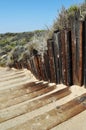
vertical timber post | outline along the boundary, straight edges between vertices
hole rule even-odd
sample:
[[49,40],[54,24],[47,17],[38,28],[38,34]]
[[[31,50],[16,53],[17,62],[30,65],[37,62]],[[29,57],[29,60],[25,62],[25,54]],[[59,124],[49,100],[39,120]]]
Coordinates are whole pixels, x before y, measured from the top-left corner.
[[71,41],[71,31],[69,30],[67,31],[66,32],[66,40],[67,38],[66,45],[66,62],[67,76],[67,85],[70,86],[73,84],[72,77],[72,54]]
[[66,85],[67,85],[67,75],[66,62],[66,48],[65,47],[66,43],[65,39],[66,41],[65,36],[65,30],[62,30],[61,33],[61,41],[62,45],[61,49],[62,63],[62,83]]
[[53,50],[54,52],[53,47],[53,40],[52,39],[48,39],[47,43],[48,49],[49,60],[50,68],[50,72],[51,76],[49,77],[51,77],[50,81],[53,82],[57,83],[56,82],[56,76],[55,67],[54,58],[54,54]]
[[84,79],[83,83],[84,81],[84,86],[86,89],[86,19],[85,17],[84,26],[83,24],[84,32],[84,49],[83,47],[84,53],[84,60],[83,58],[84,62],[83,65],[84,63],[83,67],[84,65],[84,73],[83,71],[84,75],[83,77]]
[[48,82],[49,80],[50,82],[51,77],[50,72],[50,68],[49,59],[48,52],[47,50],[44,54],[44,61],[45,69]]
[[54,59],[55,65],[56,79],[56,83],[59,84],[60,84],[60,70],[59,57],[60,59],[59,54],[59,50],[60,52],[59,48],[59,44],[60,44],[58,40],[58,36],[60,32],[57,31],[59,30],[55,31],[53,36],[54,44]]
[[71,26],[72,30],[72,61],[73,75],[73,84],[80,85],[81,87],[82,83],[82,30],[83,32],[82,28],[83,30],[82,25],[83,25],[81,21],[79,20],[80,14],[78,11],[75,15],[73,20],[72,21],[72,28]]

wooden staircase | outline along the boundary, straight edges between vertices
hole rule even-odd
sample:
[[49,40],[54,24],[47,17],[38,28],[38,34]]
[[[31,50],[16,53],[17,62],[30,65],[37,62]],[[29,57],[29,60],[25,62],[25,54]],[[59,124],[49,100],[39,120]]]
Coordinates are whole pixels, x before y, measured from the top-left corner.
[[[62,85],[57,85],[53,83],[50,83],[42,81],[38,81],[29,71],[25,70],[13,70],[15,69],[8,70],[5,68],[1,68],[0,71],[0,130],[45,130],[54,129],[59,130],[57,126],[63,122],[63,123],[71,118],[75,116],[78,116],[78,114],[86,111],[86,89],[78,87],[72,87],[70,88],[66,86]],[[63,127],[62,130],[64,130]]]

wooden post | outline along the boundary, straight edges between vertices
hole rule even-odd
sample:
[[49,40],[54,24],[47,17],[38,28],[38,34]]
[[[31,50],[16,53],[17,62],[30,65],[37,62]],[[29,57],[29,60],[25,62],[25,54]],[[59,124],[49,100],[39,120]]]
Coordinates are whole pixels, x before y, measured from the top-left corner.
[[55,67],[54,58],[54,54],[53,50],[54,52],[53,47],[53,40],[52,39],[48,39],[47,43],[48,49],[49,60],[50,68],[51,79],[50,80],[51,82],[55,82],[56,84],[56,76]]
[[45,69],[46,73],[47,79],[49,82],[51,78],[50,72],[50,69],[49,58],[47,50],[44,54],[44,61]]
[[85,88],[86,88],[86,18],[83,25],[84,32],[83,30],[83,44],[84,42],[83,49],[83,53],[84,51],[83,56],[83,69],[84,67],[83,78],[85,80],[83,80]]
[[83,49],[82,51],[83,42],[83,38],[82,40],[83,36],[83,23],[81,22],[79,22],[79,28],[80,28],[78,32],[79,34],[79,58],[77,55],[78,61],[78,81],[80,86],[83,85],[83,81],[82,76],[83,78],[82,73],[83,69],[82,71],[83,67],[82,69],[83,66],[82,65],[83,63],[82,58],[83,60],[83,54],[82,56],[83,52],[82,53]]
[[36,69],[37,74],[36,75],[39,80],[42,80],[41,72],[39,64],[39,56],[37,55],[35,56],[34,57],[34,62]]
[[67,75],[67,85],[69,86],[73,84],[72,77],[73,79],[72,74],[72,52],[71,39],[71,31],[66,31],[66,39],[67,37],[66,46],[66,61]]
[[71,33],[72,47],[72,70],[73,80],[73,84],[76,84],[76,40],[75,27],[75,17],[71,19],[72,23],[71,24]]
[[43,81],[45,78],[44,72],[44,68],[41,55],[38,56],[38,61],[40,72],[40,74]]
[[82,21],[81,23],[79,19],[78,19],[80,15],[78,11],[74,18],[72,22],[72,60],[73,74],[73,84],[80,85],[81,87],[82,83],[82,30],[83,32],[82,28],[83,30],[82,25]]
[[34,67],[32,58],[31,56],[30,63],[31,71],[34,75]]
[[59,64],[60,76],[60,83],[62,83],[62,51],[61,53],[62,49],[61,37],[61,33],[58,33],[58,40],[59,52]]
[[62,45],[61,49],[62,63],[62,83],[66,85],[67,85],[67,74],[66,61],[66,48],[65,47],[66,43],[65,34],[65,30],[61,31],[61,41]]
[[37,67],[35,61],[35,56],[32,57],[33,66],[34,74],[37,79],[39,78],[37,70]]
[[59,37],[58,37],[60,32],[58,32],[58,30],[54,32],[53,38],[54,42],[53,46],[54,50],[54,61],[55,65],[56,79],[56,83],[59,84],[60,84],[60,66],[59,62],[60,58],[59,60],[60,57],[59,54],[60,56],[60,52],[59,43],[60,45],[59,41]]

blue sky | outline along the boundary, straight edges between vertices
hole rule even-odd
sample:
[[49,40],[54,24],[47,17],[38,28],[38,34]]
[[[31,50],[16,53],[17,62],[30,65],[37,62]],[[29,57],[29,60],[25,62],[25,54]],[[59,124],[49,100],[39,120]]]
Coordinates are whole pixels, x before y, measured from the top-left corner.
[[67,9],[70,5],[78,3],[81,3],[85,0],[0,0],[0,33],[13,32],[18,32],[31,31],[39,29],[45,29],[47,25],[49,27],[50,27],[55,19],[57,15],[59,10],[61,9],[62,5],[64,5]]

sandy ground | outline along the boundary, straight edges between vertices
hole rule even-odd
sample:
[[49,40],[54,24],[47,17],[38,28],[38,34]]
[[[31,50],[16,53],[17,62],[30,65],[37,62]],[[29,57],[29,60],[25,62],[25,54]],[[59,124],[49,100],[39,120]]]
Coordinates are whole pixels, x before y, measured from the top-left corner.
[[[81,94],[86,93],[86,89],[84,87],[80,87],[75,85],[71,87],[70,88],[71,94],[68,95],[61,99],[49,104],[45,105],[44,106],[30,112],[28,112],[24,114],[11,119],[0,123],[0,130],[23,130],[22,128],[23,124],[26,124],[25,130],[29,130],[27,126],[28,126],[27,123],[26,122],[36,117],[49,111],[57,107],[70,101],[76,97],[80,96]],[[30,82],[34,81],[38,81],[39,82],[30,72],[25,69],[23,70],[19,70],[13,69],[9,70],[8,68],[1,68],[0,66],[0,98],[4,98],[2,99],[6,100],[4,93],[9,95],[9,94],[15,97],[15,94],[20,94],[24,93],[22,89],[22,92],[21,90],[24,84]],[[53,128],[51,129],[54,130],[85,130],[86,128],[86,110],[68,120]],[[28,104],[26,103],[30,101],[28,100],[23,102],[12,106],[4,109],[2,110],[0,110],[0,117],[2,116],[3,118],[10,115],[23,111],[25,106],[24,104]],[[62,89],[66,87],[65,85],[60,84],[58,85],[57,85],[55,90],[52,91],[52,94],[55,91]],[[37,100],[37,98],[41,98],[42,96],[46,96],[46,94],[43,95],[36,98],[34,99]],[[18,111],[17,106],[20,106],[20,108]],[[8,113],[9,109],[11,111]],[[37,130],[35,127],[34,130]],[[21,104],[23,104],[22,106],[21,108]],[[7,96],[10,97],[11,99],[11,96]],[[44,128],[40,129],[43,130],[43,129]],[[7,113],[8,115],[5,114]],[[47,94],[49,94],[48,92]],[[18,100],[20,100],[19,98]],[[4,106],[4,103],[3,104]]]

